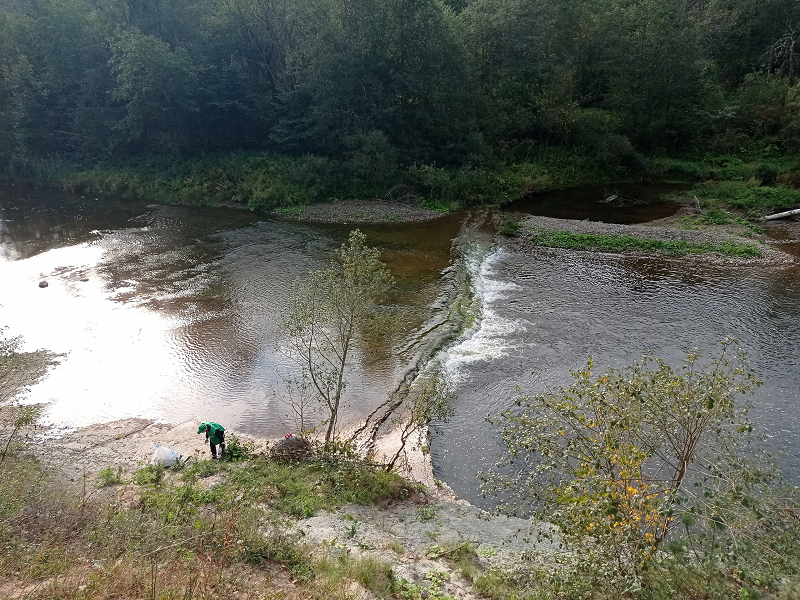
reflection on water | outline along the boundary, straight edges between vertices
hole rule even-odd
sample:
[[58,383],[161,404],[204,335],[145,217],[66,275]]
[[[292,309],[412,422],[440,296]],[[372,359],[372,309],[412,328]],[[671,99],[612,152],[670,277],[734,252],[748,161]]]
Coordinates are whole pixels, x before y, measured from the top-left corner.
[[[61,365],[31,391],[32,401],[50,401],[49,418],[74,425],[138,415],[177,421],[192,417],[213,418],[237,429],[274,436],[286,432],[275,393],[292,367],[277,349],[275,317],[284,303],[291,281],[325,262],[348,235],[349,227],[276,221],[241,211],[149,205],[133,201],[98,201],[61,194],[0,186],[0,326],[9,325],[8,335],[24,335],[28,349],[41,347],[67,354]],[[405,326],[387,345],[372,339],[357,351],[358,364],[351,377],[349,418],[361,417],[385,400],[417,358],[435,343],[460,278],[457,264],[468,264],[474,290],[483,303],[483,317],[461,340],[444,351],[443,357],[457,387],[457,415],[432,446],[437,475],[468,500],[481,504],[475,472],[492,466],[502,450],[499,435],[483,418],[510,406],[517,385],[528,391],[568,381],[568,369],[581,366],[591,354],[599,365],[624,366],[649,351],[675,364],[694,346],[710,355],[724,336],[740,337],[765,385],[755,395],[755,418],[793,478],[800,474],[800,271],[797,267],[759,271],[706,266],[677,260],[636,258],[548,249],[522,252],[506,247],[489,251],[493,233],[474,215],[459,214],[420,224],[363,227],[370,243],[377,245],[399,284],[391,301]],[[792,249],[793,232],[788,229],[779,247]],[[453,261],[454,247],[466,258]]]
[[[23,334],[28,348],[43,347],[68,354],[60,367],[32,391],[31,401],[50,401],[49,419],[75,425],[130,416],[142,416],[179,420],[194,416],[213,417],[235,428],[273,436],[286,432],[274,391],[281,392],[281,378],[294,370],[278,350],[275,317],[285,302],[292,280],[325,263],[347,236],[349,228],[267,220],[244,211],[147,205],[137,201],[98,201],[57,193],[8,188],[0,191],[0,281],[0,324],[8,324],[11,335]],[[399,285],[392,301],[402,315],[410,340],[419,337],[418,330],[447,307],[435,305],[447,281],[440,276],[450,263],[450,241],[458,234],[462,218],[451,216],[420,225],[365,227],[369,242],[380,246]],[[374,347],[358,349],[359,367],[351,373],[349,418],[360,417],[385,400],[414,356],[414,345],[402,338],[391,341],[405,351]],[[37,285],[42,278],[50,283],[44,290]]]
[[[598,368],[625,366],[649,351],[677,366],[688,350],[697,347],[710,356],[718,349],[717,343],[727,335],[739,338],[764,385],[755,393],[753,417],[758,427],[771,436],[770,446],[779,453],[782,466],[796,479],[800,471],[800,269],[796,267],[764,271],[699,266],[678,260],[648,259],[544,249],[522,252],[501,248],[488,257],[481,270],[486,327],[478,327],[472,336],[448,352],[457,358],[462,346],[474,345],[474,339],[484,336],[479,347],[491,349],[465,366],[448,357],[448,364],[457,374],[458,409],[455,419],[444,426],[446,434],[435,440],[432,449],[438,478],[448,482],[464,499],[482,504],[475,472],[492,468],[503,449],[496,431],[484,418],[511,407],[516,385],[531,393],[546,385],[569,383],[569,369],[580,368],[592,355]],[[495,321],[514,325],[494,328]]]
[[541,193],[529,196],[508,206],[506,210],[541,216],[565,219],[601,221],[606,223],[637,224],[672,216],[681,206],[679,202],[664,201],[661,196],[686,190],[688,186],[680,184],[610,184],[605,186],[593,186],[577,189]]

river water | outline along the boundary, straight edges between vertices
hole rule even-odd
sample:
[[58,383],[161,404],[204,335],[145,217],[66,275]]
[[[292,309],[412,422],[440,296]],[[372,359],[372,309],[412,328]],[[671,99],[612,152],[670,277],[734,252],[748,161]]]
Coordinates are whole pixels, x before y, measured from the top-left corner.
[[[292,281],[324,265],[349,234],[350,227],[305,224],[267,219],[244,211],[152,205],[134,201],[101,201],[52,192],[6,187],[0,190],[0,324],[9,327],[5,335],[23,335],[26,349],[45,348],[65,355],[60,366],[30,391],[29,401],[50,403],[45,419],[56,425],[77,426],[135,416],[180,421],[194,417],[219,421],[236,430],[275,437],[294,429],[281,400],[284,379],[297,371],[280,351],[276,318],[287,299]],[[347,419],[355,420],[373,411],[400,382],[426,342],[424,333],[439,324],[448,313],[447,291],[452,285],[450,244],[462,228],[463,214],[412,226],[390,225],[363,227],[371,244],[380,246],[398,285],[392,301],[404,324],[403,331],[387,344],[359,348],[356,367],[349,377]],[[42,279],[50,284],[44,290],[37,286]]]
[[[27,348],[44,347],[67,355],[49,377],[32,389],[29,400],[49,402],[47,420],[70,427],[136,415],[173,421],[195,417],[216,419],[238,430],[275,437],[293,428],[280,401],[282,379],[294,369],[279,351],[275,321],[294,279],[323,264],[348,235],[350,227],[306,224],[271,219],[241,211],[149,205],[133,201],[103,201],[16,187],[0,187],[0,326],[8,325],[7,335],[24,335]],[[677,365],[690,348],[712,354],[726,335],[739,338],[764,384],[753,397],[755,425],[767,433],[785,471],[796,480],[800,474],[800,268],[735,269],[667,259],[647,259],[543,249],[522,253],[493,242],[493,230],[481,214],[463,212],[426,223],[362,227],[370,243],[379,246],[399,285],[392,300],[405,325],[389,342],[359,348],[358,363],[350,378],[348,419],[360,419],[382,404],[428,348],[441,344],[451,305],[465,274],[480,305],[477,321],[439,354],[456,387],[456,414],[431,446],[437,475],[465,499],[483,505],[475,472],[492,467],[502,450],[498,433],[484,418],[511,405],[517,385],[527,392],[568,381],[568,370],[582,366],[591,354],[599,368],[624,365],[650,351]],[[548,196],[517,209],[559,216],[641,221],[669,214],[676,206],[647,204],[649,190],[599,189]],[[626,210],[617,210],[619,203],[597,203],[613,193],[629,203]],[[797,253],[797,244],[784,247]]]

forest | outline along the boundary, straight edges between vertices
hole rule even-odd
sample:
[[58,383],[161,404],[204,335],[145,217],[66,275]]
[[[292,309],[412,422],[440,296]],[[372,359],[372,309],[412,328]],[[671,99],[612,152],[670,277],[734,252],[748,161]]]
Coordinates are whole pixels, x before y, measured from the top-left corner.
[[[281,0],[2,0],[0,15],[0,164],[6,176],[42,181],[71,182],[72,188],[147,196],[170,194],[187,203],[236,201],[259,209],[346,197],[379,197],[408,184],[430,198],[483,202],[507,199],[524,191],[621,178],[644,171],[702,179],[708,174],[680,160],[712,160],[721,169],[739,161],[754,165],[749,173],[768,185],[796,170],[789,158],[800,150],[800,3],[789,0]],[[533,166],[550,164],[550,179]]]

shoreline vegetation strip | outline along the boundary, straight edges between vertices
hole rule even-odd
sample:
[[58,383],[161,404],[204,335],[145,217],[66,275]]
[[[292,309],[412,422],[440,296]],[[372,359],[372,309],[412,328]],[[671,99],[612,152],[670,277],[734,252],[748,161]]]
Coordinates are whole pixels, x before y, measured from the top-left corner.
[[763,253],[753,244],[746,244],[730,241],[719,244],[690,242],[683,240],[672,240],[668,241],[615,234],[583,234],[564,231],[543,231],[534,229],[531,233],[531,239],[535,244],[546,247],[605,252],[616,252],[637,251],[651,253],[663,253],[675,256],[683,256],[693,254],[718,253],[725,256],[746,258],[761,257]]

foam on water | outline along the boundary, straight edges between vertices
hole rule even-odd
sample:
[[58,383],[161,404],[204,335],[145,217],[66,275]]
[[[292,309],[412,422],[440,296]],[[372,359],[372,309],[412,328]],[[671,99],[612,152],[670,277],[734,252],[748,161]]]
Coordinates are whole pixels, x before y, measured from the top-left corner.
[[446,372],[454,383],[459,383],[466,375],[466,369],[472,364],[479,361],[491,361],[499,359],[516,349],[517,345],[509,337],[512,333],[525,330],[524,325],[518,321],[502,317],[495,308],[496,304],[504,300],[510,292],[518,288],[517,284],[500,278],[496,271],[496,266],[503,258],[506,253],[501,249],[496,249],[482,255],[468,257],[467,266],[471,274],[472,290],[479,304],[479,312],[473,324],[454,345],[445,350],[440,358]]

